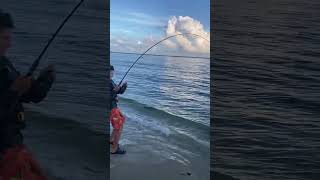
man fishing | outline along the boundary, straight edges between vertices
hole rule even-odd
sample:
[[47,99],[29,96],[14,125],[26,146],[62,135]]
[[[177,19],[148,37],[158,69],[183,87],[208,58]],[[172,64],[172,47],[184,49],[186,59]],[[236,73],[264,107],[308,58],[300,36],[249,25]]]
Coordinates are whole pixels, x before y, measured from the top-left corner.
[[123,114],[121,112],[117,105],[118,99],[118,94],[123,94],[125,91],[127,87],[127,83],[126,82],[120,85],[116,85],[112,79],[114,75],[114,67],[110,65],[110,74],[111,100],[111,106],[110,121],[112,125],[113,129],[111,137],[110,144],[112,145],[111,154],[125,154],[126,152],[125,150],[121,149],[119,143],[124,123],[125,123],[125,118]]
[[42,180],[46,179],[39,166],[23,143],[23,137],[21,130],[25,128],[26,124],[24,114],[23,103],[39,103],[45,98],[55,79],[55,68],[51,65],[41,71],[40,75],[35,79],[31,76],[22,76],[13,66],[6,56],[7,50],[10,48],[12,39],[12,31],[14,27],[14,24],[10,14],[0,11],[0,179],[5,180],[9,179]]

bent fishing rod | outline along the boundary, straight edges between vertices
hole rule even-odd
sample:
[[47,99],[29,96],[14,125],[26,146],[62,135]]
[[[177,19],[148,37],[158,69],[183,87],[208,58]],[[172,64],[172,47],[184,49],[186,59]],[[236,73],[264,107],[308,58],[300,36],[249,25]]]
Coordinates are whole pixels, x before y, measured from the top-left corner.
[[62,28],[65,24],[70,18],[79,7],[84,1],[85,0],[80,0],[80,1],[74,8],[71,12],[64,20],[53,35],[52,36],[44,48],[41,52],[37,59],[34,61],[29,70],[27,74],[27,76],[32,76],[32,75],[38,66],[42,57],[47,50],[48,48],[51,44]]
[[161,40],[150,47],[143,53],[137,58],[127,71],[123,77],[118,85],[119,86],[120,86],[124,79],[132,68],[139,60],[140,59],[150,50],[154,47],[161,43],[162,42],[174,37],[184,35],[191,35],[199,37],[205,40],[210,43],[210,41],[202,36],[198,35],[199,34],[187,33],[179,33],[181,34],[177,34],[169,36]]

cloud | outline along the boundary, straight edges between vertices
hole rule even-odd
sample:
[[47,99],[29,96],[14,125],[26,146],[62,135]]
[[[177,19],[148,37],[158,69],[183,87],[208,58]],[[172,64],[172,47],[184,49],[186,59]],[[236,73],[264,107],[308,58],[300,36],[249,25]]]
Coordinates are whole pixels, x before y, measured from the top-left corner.
[[129,12],[127,13],[120,13],[112,14],[111,17],[111,21],[119,21],[129,23],[133,23],[139,25],[145,26],[160,27],[164,27],[166,23],[166,21],[165,19],[161,17],[157,17],[142,13],[138,12]]
[[[204,28],[202,24],[198,21],[188,16],[178,16],[180,17],[172,16],[168,21],[166,31],[166,36],[171,36],[177,34],[186,33],[190,33],[199,35],[208,40],[210,40],[210,32],[207,32]],[[187,52],[196,53],[208,53],[210,50],[210,43],[203,39],[196,36],[188,35],[182,35],[180,36],[176,36],[175,38],[167,40],[164,44],[168,46],[168,48],[171,48],[180,49]]]
[[[208,40],[210,40],[210,32],[207,32],[199,21],[187,16],[172,16],[167,21],[167,27],[163,26],[163,35],[154,36],[150,35],[143,38],[137,38],[133,37],[128,34],[124,33],[118,34],[115,36],[111,35],[110,45],[112,51],[118,51],[135,52],[140,53],[144,51],[162,39],[166,37],[171,36],[176,34],[187,33],[191,33],[199,35],[203,37]],[[177,55],[181,55],[181,53],[198,54],[210,54],[210,43],[203,39],[196,36],[188,35],[182,35],[171,38],[154,47],[149,53],[157,53]],[[134,17],[140,17],[146,20],[151,17],[147,15],[139,13],[133,13]]]

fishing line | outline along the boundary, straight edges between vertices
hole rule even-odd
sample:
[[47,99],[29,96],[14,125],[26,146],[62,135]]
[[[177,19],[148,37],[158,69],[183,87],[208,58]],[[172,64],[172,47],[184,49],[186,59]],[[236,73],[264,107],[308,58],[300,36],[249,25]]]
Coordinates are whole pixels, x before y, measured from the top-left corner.
[[122,82],[132,68],[138,61],[143,56],[150,50],[154,47],[161,43],[162,42],[173,37],[184,35],[191,35],[199,37],[207,41],[207,42],[211,42],[209,40],[199,35],[191,33],[180,33],[182,34],[177,34],[170,36],[167,37],[161,40],[150,47],[143,53],[137,58],[127,71],[123,77],[118,85],[120,86]]
[[41,52],[37,59],[34,61],[29,70],[27,74],[27,76],[32,76],[32,75],[38,66],[42,57],[57,35],[64,25],[70,18],[83,2],[85,0],[80,0],[80,1],[74,8],[71,12],[64,20],[53,35],[44,48]]

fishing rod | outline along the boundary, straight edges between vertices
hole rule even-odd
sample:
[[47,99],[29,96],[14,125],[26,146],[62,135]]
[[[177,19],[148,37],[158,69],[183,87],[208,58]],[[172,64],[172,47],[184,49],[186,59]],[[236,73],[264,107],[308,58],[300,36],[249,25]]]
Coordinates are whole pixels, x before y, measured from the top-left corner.
[[138,61],[140,59],[150,50],[154,47],[161,43],[162,42],[173,37],[184,35],[191,35],[199,37],[207,41],[207,42],[211,42],[209,40],[199,35],[191,33],[179,33],[181,34],[177,34],[170,36],[169,36],[161,40],[150,47],[143,53],[137,58],[127,71],[123,77],[118,85],[119,86],[120,86],[124,79],[132,68]]
[[44,48],[38,57],[33,63],[30,68],[27,74],[27,76],[32,76],[32,75],[38,66],[42,57],[47,50],[48,48],[55,38],[64,25],[70,18],[79,7],[84,1],[85,0],[80,0],[80,1],[74,8],[71,12],[64,20],[53,35]]

